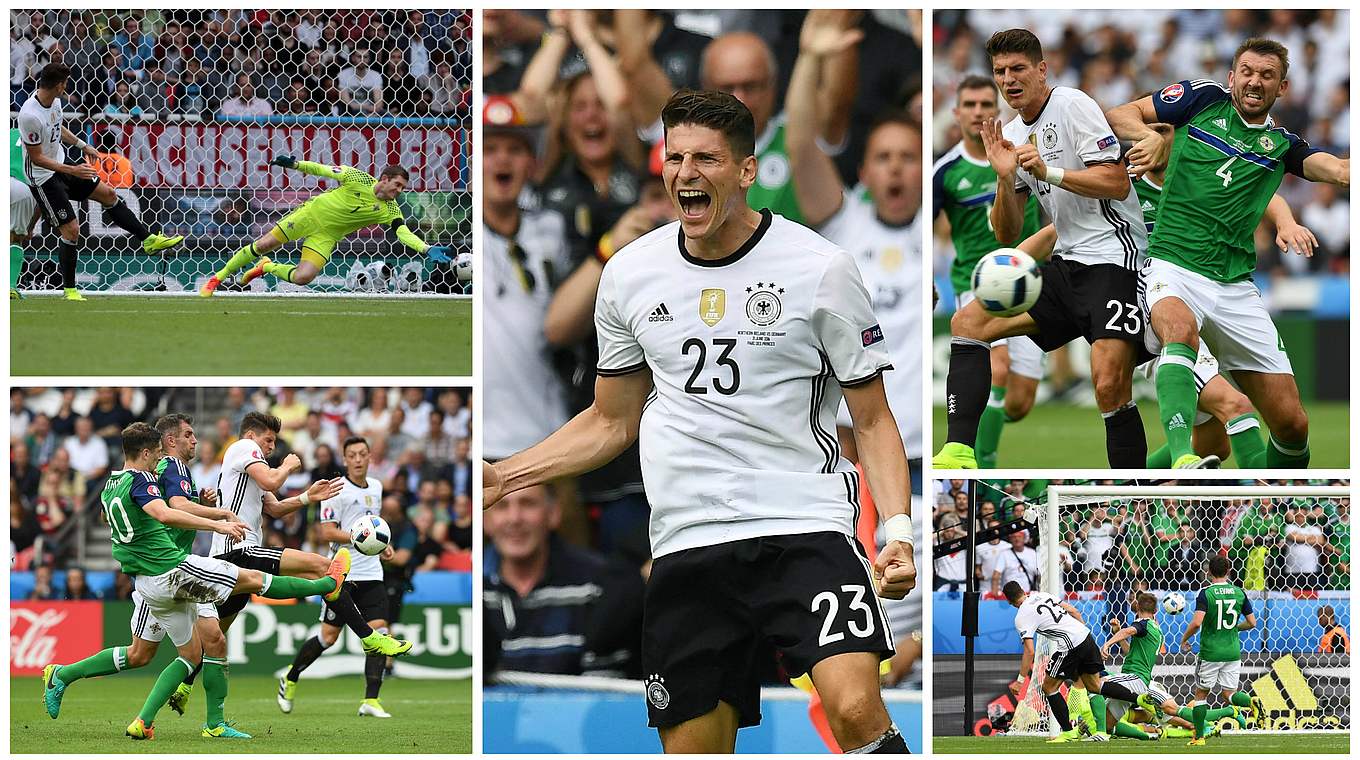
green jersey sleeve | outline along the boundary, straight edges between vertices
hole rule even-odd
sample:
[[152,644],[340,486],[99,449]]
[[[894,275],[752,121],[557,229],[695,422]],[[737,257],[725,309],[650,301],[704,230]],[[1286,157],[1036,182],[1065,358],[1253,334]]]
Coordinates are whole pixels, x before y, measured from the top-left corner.
[[177,543],[169,528],[144,511],[146,507],[165,500],[154,474],[133,470],[124,470],[111,474],[100,496],[103,514],[110,528],[113,545],[112,554],[126,574],[133,575],[158,575],[168,571],[181,563],[188,552]]

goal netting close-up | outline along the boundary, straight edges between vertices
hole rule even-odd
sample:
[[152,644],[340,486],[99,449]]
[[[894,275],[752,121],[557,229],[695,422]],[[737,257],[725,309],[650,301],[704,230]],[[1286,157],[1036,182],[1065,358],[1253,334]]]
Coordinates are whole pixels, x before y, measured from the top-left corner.
[[[233,255],[311,197],[339,183],[269,164],[281,154],[330,166],[351,166],[375,176],[394,163],[409,171],[409,185],[398,201],[409,228],[427,244],[448,246],[451,257],[471,252],[471,15],[467,10],[167,10],[141,11],[11,10],[11,160],[24,155],[16,124],[19,110],[37,87],[37,75],[48,62],[64,63],[72,69],[64,104],[64,126],[99,151],[98,175],[152,231],[186,237],[169,255],[144,254],[139,244],[107,217],[99,203],[73,201],[81,233],[77,278],[81,291],[191,294]],[[339,240],[321,274],[305,287],[263,276],[244,288],[254,293],[379,294],[462,294],[454,269],[402,244],[387,226],[371,226]],[[60,288],[57,233],[39,217],[28,244],[20,290],[38,292]],[[269,257],[297,264],[300,245],[290,242]],[[66,163],[84,162],[80,149],[67,145]],[[242,290],[228,283],[219,293]]]
[[[1039,534],[1040,589],[1065,599],[1077,608],[1100,646],[1134,618],[1133,595],[1144,590],[1158,596],[1157,622],[1166,639],[1153,676],[1181,706],[1194,700],[1198,634],[1182,649],[1181,638],[1195,614],[1197,595],[1208,585],[1207,560],[1216,555],[1228,559],[1228,580],[1245,591],[1257,624],[1241,634],[1240,690],[1259,699],[1265,713],[1254,731],[1349,731],[1350,657],[1349,486],[1227,486],[1052,486],[1045,503],[1029,510]],[[1016,707],[1011,733],[1046,734],[1057,732],[1035,678]],[[1041,639],[1033,673],[1040,674],[1054,651]],[[1161,602],[1175,592],[1186,599],[1185,610],[1172,615]],[[1114,646],[1106,667],[1117,672],[1124,657]],[[1206,701],[1217,707],[1223,698],[1212,692]]]

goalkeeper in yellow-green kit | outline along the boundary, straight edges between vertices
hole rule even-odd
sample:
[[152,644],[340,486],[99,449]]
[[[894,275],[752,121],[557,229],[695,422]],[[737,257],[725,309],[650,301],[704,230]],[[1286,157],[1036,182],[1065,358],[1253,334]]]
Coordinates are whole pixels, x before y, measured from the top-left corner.
[[[315,196],[280,220],[269,232],[235,253],[222,269],[215,273],[200,289],[200,297],[211,297],[222,282],[249,266],[239,282],[242,286],[265,274],[299,285],[310,283],[328,263],[337,242],[359,229],[378,224],[388,225],[402,243],[413,250],[426,254],[436,263],[450,262],[448,247],[427,244],[408,228],[395,198],[408,186],[409,174],[403,167],[394,164],[384,168],[377,179],[365,172],[349,166],[328,166],[283,155],[270,160],[270,165],[299,170],[307,174],[337,179],[341,186]],[[302,240],[301,261],[295,265],[274,262],[264,255],[293,240]]]

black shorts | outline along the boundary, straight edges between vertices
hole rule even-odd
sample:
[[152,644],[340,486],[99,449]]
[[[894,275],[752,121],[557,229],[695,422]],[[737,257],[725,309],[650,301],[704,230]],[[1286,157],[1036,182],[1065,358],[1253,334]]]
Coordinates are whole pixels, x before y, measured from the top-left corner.
[[1094,641],[1094,637],[1088,635],[1086,639],[1070,650],[1055,653],[1047,668],[1046,675],[1069,681],[1075,681],[1085,674],[1100,674],[1104,669],[1103,656]]
[[778,651],[789,676],[803,675],[824,658],[848,652],[871,652],[886,660],[895,651],[885,614],[875,593],[869,564],[856,539],[836,532],[814,533],[749,539],[676,552],[655,559],[646,590],[642,655],[650,726],[669,727],[708,713],[722,700],[737,709],[741,727],[760,723],[760,681]]
[[[273,575],[279,575],[282,555],[284,549],[279,547],[245,546],[217,555],[215,557],[244,569],[254,570]],[[238,594],[230,597],[224,602],[216,605],[220,619],[226,619],[240,612],[249,601],[250,594]]]
[[[351,598],[365,621],[382,619],[392,623],[388,618],[389,605],[386,587],[382,581],[374,580],[365,581],[347,581],[345,585]],[[321,617],[322,622],[342,628],[345,624],[329,604],[323,601]]]
[[1050,352],[1078,338],[1085,338],[1089,343],[1099,339],[1110,338],[1126,340],[1141,345],[1144,320],[1138,296],[1138,273],[1117,264],[1086,264],[1059,257],[1055,257],[1041,266],[1043,285],[1037,301],[1028,312],[1039,328],[1039,333],[1029,336],[1044,352]]
[[71,201],[83,201],[89,198],[99,184],[99,179],[87,179],[56,173],[42,184],[32,188],[44,217],[49,225],[55,229],[76,218]]

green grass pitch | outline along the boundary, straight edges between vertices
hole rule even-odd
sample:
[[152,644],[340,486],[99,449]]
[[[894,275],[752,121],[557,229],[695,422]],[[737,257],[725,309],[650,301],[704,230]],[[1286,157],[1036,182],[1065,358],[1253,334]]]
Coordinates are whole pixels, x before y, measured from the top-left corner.
[[1036,737],[935,737],[933,741],[934,752],[938,754],[1029,754],[1038,755],[1061,754],[1113,755],[1124,754],[1257,754],[1286,756],[1305,754],[1348,754],[1350,745],[1349,736],[1341,733],[1313,735],[1301,734],[1251,734],[1209,738],[1204,747],[1188,747],[1185,739],[1168,739],[1160,741],[1141,741],[1116,738],[1109,743],[1097,745],[1087,742],[1072,742],[1060,744],[1048,744],[1045,739]]
[[111,296],[86,293],[87,302],[70,302],[54,297],[33,297],[11,302],[11,374],[25,376],[212,375],[429,375],[466,376],[472,373],[472,304],[470,300],[336,297],[314,298],[223,295],[215,298]]
[[164,707],[155,722],[155,739],[137,742],[123,735],[126,725],[134,719],[154,682],[155,674],[111,676],[74,683],[66,692],[59,720],[48,719],[41,700],[41,678],[11,677],[11,753],[160,753],[361,754],[374,755],[472,752],[472,688],[470,679],[448,681],[388,679],[380,694],[393,719],[359,718],[356,712],[364,690],[362,677],[354,676],[300,681],[292,715],[282,715],[276,704],[277,680],[263,675],[231,676],[225,715],[254,739],[248,740],[209,739],[200,736],[204,715],[204,698],[201,684],[195,689],[184,717]]
[[[1001,438],[998,466],[1002,468],[1107,468],[1103,423],[1096,409],[1063,404],[1038,404],[1023,421],[1006,425]],[[1349,467],[1349,410],[1347,404],[1335,402],[1304,401],[1310,422],[1311,469],[1344,469]],[[1139,401],[1140,414],[1147,432],[1149,450],[1154,450],[1165,443],[1165,434],[1159,422],[1156,400]],[[948,430],[944,407],[935,407],[933,418],[934,452],[943,445]],[[1225,464],[1226,469],[1238,467],[1230,458]]]

